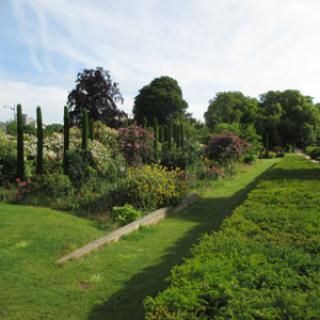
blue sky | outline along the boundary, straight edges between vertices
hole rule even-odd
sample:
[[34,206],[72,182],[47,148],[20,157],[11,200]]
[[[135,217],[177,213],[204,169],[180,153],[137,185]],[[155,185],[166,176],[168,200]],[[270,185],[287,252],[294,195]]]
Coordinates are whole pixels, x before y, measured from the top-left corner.
[[1,0],[0,13],[0,121],[11,119],[13,113],[1,106],[22,103],[25,112],[34,117],[36,105],[42,106],[45,122],[61,122],[63,109],[68,93],[74,86],[76,74],[84,68],[93,68],[101,66],[110,71],[114,80],[119,82],[125,101],[120,107],[130,114],[133,100],[141,87],[159,75],[168,75],[177,79],[189,104],[189,111],[201,120],[210,99],[219,91],[240,90],[249,95],[256,96],[271,89],[296,88],[320,101],[320,18],[320,1],[316,0],[122,0],[115,1],[103,0]]

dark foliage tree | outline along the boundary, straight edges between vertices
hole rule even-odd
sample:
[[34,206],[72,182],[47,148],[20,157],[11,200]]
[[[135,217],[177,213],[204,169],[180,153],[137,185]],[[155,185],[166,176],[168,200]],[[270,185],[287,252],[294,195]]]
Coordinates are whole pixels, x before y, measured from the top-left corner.
[[215,97],[209,101],[209,106],[207,111],[204,116],[208,128],[214,130],[216,126],[222,123],[232,124],[235,123],[239,123],[244,124],[253,123],[258,107],[258,101],[254,98],[248,97],[237,91],[233,92],[223,92],[217,93]]
[[24,148],[23,127],[23,123],[22,108],[20,104],[18,104],[17,107],[17,178],[18,178],[23,181],[25,177],[24,158]]
[[43,135],[44,137],[43,130],[42,115],[41,108],[39,107],[37,107],[36,115],[37,127],[36,134],[37,132],[37,149],[36,168],[36,173],[39,175],[43,174]]
[[76,87],[72,90],[68,96],[68,109],[69,107],[71,125],[81,126],[81,115],[82,117],[81,109],[85,107],[88,111],[91,119],[95,121],[101,121],[110,127],[117,128],[124,122],[127,116],[124,111],[120,111],[117,107],[116,102],[123,101],[123,98],[118,87],[118,83],[112,81],[110,74],[101,67],[97,67],[96,69],[85,69],[82,73],[78,73],[76,83]]
[[161,76],[163,77],[156,78],[149,84],[145,86],[140,90],[138,95],[136,96],[133,111],[134,117],[138,124],[143,125],[144,119],[146,117],[149,125],[153,125],[153,119],[157,117],[159,125],[163,125],[173,119],[183,117],[188,106],[182,95],[182,91],[177,81],[174,79],[167,76]]
[[64,174],[67,175],[68,175],[69,163],[68,157],[68,153],[70,141],[70,124],[68,108],[66,106],[64,109],[64,124],[63,128],[64,134],[64,141],[63,160],[63,164]]

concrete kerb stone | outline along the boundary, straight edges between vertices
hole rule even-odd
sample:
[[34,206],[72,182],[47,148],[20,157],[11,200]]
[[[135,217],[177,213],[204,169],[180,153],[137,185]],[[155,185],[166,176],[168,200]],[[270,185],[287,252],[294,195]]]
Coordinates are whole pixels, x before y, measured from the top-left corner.
[[105,236],[94,241],[57,260],[57,263],[61,264],[71,260],[79,259],[83,256],[88,254],[92,251],[97,249],[106,244],[119,241],[123,236],[129,234],[143,226],[148,226],[157,223],[171,214],[176,213],[184,209],[194,203],[198,200],[198,196],[195,192],[186,197],[179,205],[175,207],[171,206],[169,207],[161,208],[139,219],[116,230],[110,233]]

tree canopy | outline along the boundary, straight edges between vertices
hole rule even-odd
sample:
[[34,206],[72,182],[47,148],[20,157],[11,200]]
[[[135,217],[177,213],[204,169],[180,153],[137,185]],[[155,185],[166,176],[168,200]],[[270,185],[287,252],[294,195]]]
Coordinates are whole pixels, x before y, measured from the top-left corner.
[[258,107],[258,101],[254,98],[243,95],[243,93],[236,91],[231,91],[229,92],[221,92],[217,93],[215,97],[209,101],[209,106],[207,111],[204,116],[207,125],[209,129],[213,129],[220,124],[223,123],[231,124],[236,123],[246,124],[253,123]]
[[286,90],[284,91],[270,91],[260,96],[260,109],[257,126],[264,134],[271,146],[279,145],[286,146],[304,147],[315,142],[318,135],[318,127],[320,123],[320,116],[319,109],[314,105],[311,97],[303,95],[299,90]]
[[102,67],[98,67],[95,69],[84,69],[82,73],[78,73],[76,81],[76,87],[72,90],[68,96],[68,109],[70,113],[70,120],[72,125],[81,125],[81,118],[82,114],[81,111],[84,107],[89,113],[90,119],[102,121],[102,122],[111,127],[119,127],[122,122],[126,117],[125,113],[117,108],[116,102],[124,100],[121,94],[117,83],[112,81],[109,71],[105,71]]
[[166,76],[162,76],[158,78],[155,78],[152,82],[141,89],[135,99],[133,111],[134,117],[138,124],[143,124],[145,118],[147,119],[148,125],[153,125],[154,119],[157,119],[160,125],[166,124],[169,120],[183,117],[188,106],[186,101],[183,98],[182,91],[177,81],[170,77]]

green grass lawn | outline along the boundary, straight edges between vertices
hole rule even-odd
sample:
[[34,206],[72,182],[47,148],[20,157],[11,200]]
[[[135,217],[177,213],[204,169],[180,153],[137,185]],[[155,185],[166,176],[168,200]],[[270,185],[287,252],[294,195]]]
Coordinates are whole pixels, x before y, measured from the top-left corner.
[[166,286],[165,278],[169,275],[172,266],[183,262],[183,258],[189,256],[190,247],[197,242],[201,234],[218,229],[222,221],[238,205],[244,200],[248,192],[253,189],[265,171],[279,160],[261,160],[256,164],[244,170],[229,180],[217,181],[212,184],[211,188],[201,194],[201,198],[198,203],[183,212],[171,217],[152,227],[139,230],[119,242],[103,248],[80,260],[71,262],[61,266],[54,263],[57,258],[102,235],[103,231],[97,228],[92,222],[53,210],[31,207],[0,204],[0,319],[63,319],[131,319],[143,319],[143,299],[148,295],[155,295]]

